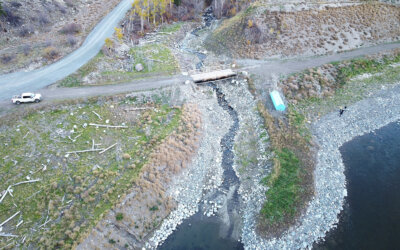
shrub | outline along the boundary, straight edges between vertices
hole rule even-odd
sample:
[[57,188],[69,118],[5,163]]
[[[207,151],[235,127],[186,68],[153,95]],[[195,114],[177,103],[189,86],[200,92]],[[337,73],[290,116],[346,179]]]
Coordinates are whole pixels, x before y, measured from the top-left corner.
[[117,242],[113,239],[109,239],[109,243],[111,244],[115,244]]
[[29,54],[31,50],[31,46],[29,44],[25,44],[27,45],[24,45],[22,49],[23,53],[25,56],[29,55]]
[[22,6],[22,4],[16,1],[12,1],[11,3],[10,1],[10,5],[15,8],[18,8]]
[[153,211],[157,211],[159,209],[158,206],[157,207],[156,205],[152,207],[148,210]]
[[48,47],[44,49],[44,57],[49,60],[53,60],[57,58],[59,55],[59,53],[56,48],[52,47]]
[[22,19],[18,16],[13,13],[8,7],[3,7],[2,10],[4,18],[5,16],[5,21],[10,23],[11,25],[15,27],[19,27],[22,23]]
[[49,19],[47,15],[48,14],[42,13],[40,13],[38,17],[38,21],[39,25],[44,26],[50,23]]
[[50,47],[53,43],[53,41],[48,39],[48,40],[45,41],[45,47]]
[[19,30],[18,34],[19,32],[19,36],[24,37],[30,36],[34,31],[33,27],[29,25],[25,26],[24,26]]
[[117,213],[116,215],[116,219],[117,221],[121,221],[122,220],[124,216],[123,217],[123,213]]
[[65,14],[67,12],[65,7],[58,2],[54,2],[55,7],[63,14]]
[[128,160],[132,158],[131,157],[128,153],[124,153],[122,157],[124,160]]
[[253,22],[250,18],[248,21],[248,28],[254,27],[253,26]]
[[67,24],[61,29],[61,33],[66,34],[72,34],[79,33],[81,30],[81,25],[74,23],[69,23],[71,24]]
[[75,44],[76,46],[77,40],[74,36],[70,35],[67,37],[67,44],[72,47],[73,47]]
[[64,0],[64,4],[65,3],[67,7],[73,7],[74,5],[72,0]]
[[3,64],[6,64],[13,60],[15,57],[14,55],[2,55],[0,59]]
[[0,2],[0,17],[4,15],[5,15],[5,13],[2,6],[2,2]]

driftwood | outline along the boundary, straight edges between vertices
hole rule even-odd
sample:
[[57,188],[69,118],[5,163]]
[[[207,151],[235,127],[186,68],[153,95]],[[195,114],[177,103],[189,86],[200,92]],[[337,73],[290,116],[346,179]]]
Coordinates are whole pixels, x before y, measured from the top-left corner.
[[116,145],[118,144],[116,143],[112,145],[98,153],[101,154],[102,154],[110,149]]
[[13,186],[15,186],[27,183],[31,183],[40,181],[40,179],[36,179],[36,180],[23,181],[12,185]]
[[8,186],[8,187],[5,191],[3,195],[0,199],[0,204],[9,192],[11,187],[12,186]]
[[30,132],[28,131],[24,137],[22,138],[25,139],[27,137]]
[[94,111],[91,112],[93,113],[100,119],[98,120],[102,120],[101,116],[99,114]]
[[17,235],[9,234],[0,233],[0,237],[19,237]]
[[80,153],[91,152],[102,151],[105,149],[90,149],[86,150],[72,151],[65,153],[67,154]]
[[135,108],[123,109],[126,111],[132,111],[141,110],[154,109],[154,107],[137,107],[139,108]]
[[1,227],[16,216],[17,215],[21,212],[19,211],[17,212],[13,215],[0,224],[0,228]]
[[75,142],[77,138],[78,138],[83,134],[81,134],[77,135],[75,138],[71,138],[69,135],[68,138],[73,142]]
[[90,126],[102,127],[109,128],[128,128],[128,126],[119,126],[107,125],[99,124],[89,123]]
[[21,220],[16,226],[17,229],[23,222],[23,220]]

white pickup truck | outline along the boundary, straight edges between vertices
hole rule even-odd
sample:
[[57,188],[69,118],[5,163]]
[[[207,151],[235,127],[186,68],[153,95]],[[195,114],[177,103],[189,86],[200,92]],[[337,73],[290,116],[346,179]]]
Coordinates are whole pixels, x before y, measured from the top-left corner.
[[42,97],[41,94],[35,93],[37,94],[31,93],[23,93],[20,95],[16,95],[12,97],[12,103],[17,104],[33,102],[37,103],[40,102]]

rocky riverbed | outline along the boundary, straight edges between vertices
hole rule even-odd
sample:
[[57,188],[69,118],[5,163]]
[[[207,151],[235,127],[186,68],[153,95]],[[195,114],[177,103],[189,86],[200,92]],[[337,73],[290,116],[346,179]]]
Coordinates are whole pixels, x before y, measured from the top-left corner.
[[[222,109],[218,104],[216,96],[211,87],[198,87],[194,85],[187,85],[181,88],[182,95],[189,99],[196,101],[203,115],[202,119],[204,124],[203,131],[203,137],[197,154],[193,160],[191,165],[176,178],[172,184],[168,192],[173,199],[177,201],[178,205],[177,209],[170,214],[163,222],[159,229],[155,231],[146,244],[147,248],[154,248],[161,244],[176,228],[183,220],[196,213],[199,209],[199,204],[203,196],[208,192],[214,192],[219,188],[222,183],[222,178],[223,170],[221,166],[222,156],[222,150],[220,144],[221,139],[228,131],[232,123],[232,121],[227,112]],[[205,202],[202,211],[206,211],[210,216],[216,208],[217,204],[212,202]]]

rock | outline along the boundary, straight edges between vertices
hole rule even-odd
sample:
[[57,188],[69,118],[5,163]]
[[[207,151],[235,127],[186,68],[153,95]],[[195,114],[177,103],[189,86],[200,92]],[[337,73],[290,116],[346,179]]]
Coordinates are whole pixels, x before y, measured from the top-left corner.
[[135,70],[139,72],[143,71],[144,69],[143,65],[140,63],[135,65]]

